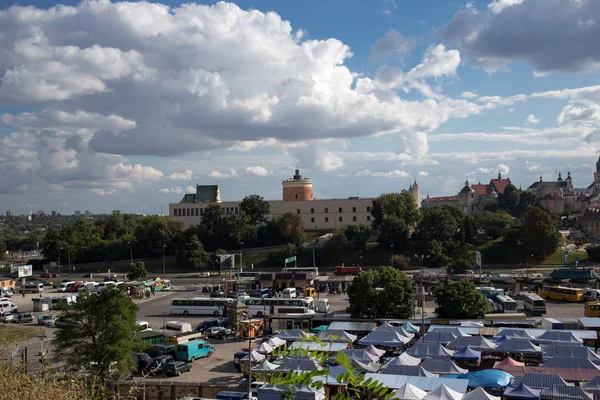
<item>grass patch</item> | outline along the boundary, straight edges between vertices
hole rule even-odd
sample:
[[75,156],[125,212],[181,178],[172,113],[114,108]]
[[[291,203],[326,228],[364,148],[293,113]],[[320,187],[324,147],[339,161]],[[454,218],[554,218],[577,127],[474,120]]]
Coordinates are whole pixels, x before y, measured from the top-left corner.
[[[562,265],[564,261],[564,251],[562,248],[558,248],[552,255],[541,261],[541,264],[558,264]],[[575,262],[577,257],[579,260],[579,262],[588,262],[588,257],[587,252],[583,251],[584,252],[578,251],[569,251],[567,259],[568,264]]]
[[14,326],[1,324],[0,327],[0,343],[10,343],[23,341],[28,340],[34,338],[38,334],[43,334],[45,333],[44,329],[35,327],[20,326],[16,325]]
[[329,233],[333,232],[330,230],[317,230],[313,231],[305,231],[305,242],[311,243],[312,242],[318,240],[318,238],[328,233]]

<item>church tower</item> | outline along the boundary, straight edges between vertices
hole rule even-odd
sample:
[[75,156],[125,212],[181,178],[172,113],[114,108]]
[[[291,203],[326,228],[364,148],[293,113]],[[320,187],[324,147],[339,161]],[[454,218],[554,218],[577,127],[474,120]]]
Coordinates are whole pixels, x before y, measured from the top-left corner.
[[599,183],[600,185],[600,156],[598,160],[596,163],[596,170],[594,173],[594,184],[598,185]]
[[412,183],[409,187],[409,192],[415,201],[419,209],[421,206],[420,194],[419,187],[415,179],[413,185]]

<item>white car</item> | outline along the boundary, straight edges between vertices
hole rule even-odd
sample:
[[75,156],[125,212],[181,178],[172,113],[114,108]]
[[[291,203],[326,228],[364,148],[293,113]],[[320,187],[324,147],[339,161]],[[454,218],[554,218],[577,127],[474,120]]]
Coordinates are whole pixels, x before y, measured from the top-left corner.
[[199,273],[198,276],[200,278],[210,278],[211,276],[210,272],[201,272],[203,273]]

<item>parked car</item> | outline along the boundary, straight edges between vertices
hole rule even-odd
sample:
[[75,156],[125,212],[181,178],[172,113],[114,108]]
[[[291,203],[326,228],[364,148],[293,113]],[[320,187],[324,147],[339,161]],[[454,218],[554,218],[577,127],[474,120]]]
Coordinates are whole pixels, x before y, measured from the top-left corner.
[[87,273],[83,275],[82,274],[82,278],[92,278],[93,276],[93,274],[91,273]]
[[0,322],[6,323],[11,322],[15,322],[15,314],[9,313],[5,313],[7,314],[0,314]]
[[206,340],[191,340],[177,346],[176,357],[177,361],[190,361],[192,362],[198,359],[206,357],[210,357],[213,352],[215,351],[214,347],[210,346]]
[[56,314],[47,314],[49,315],[44,315],[39,318],[38,319],[38,324],[44,326],[53,327],[58,317]]
[[214,326],[209,328],[208,328],[203,332],[205,333],[207,337],[215,337],[216,334],[220,332],[225,330],[226,328],[219,326]]
[[223,327],[222,329],[214,334],[214,338],[221,340],[230,339],[235,337],[235,334],[233,330],[228,328]]
[[185,363],[187,362],[178,361],[174,361],[165,365],[163,368],[164,373],[168,376],[180,376],[183,372],[187,372],[191,370],[191,364]]
[[207,278],[211,277],[211,276],[210,272],[201,272],[203,273],[199,273],[198,276],[200,278]]
[[153,359],[148,354],[144,353],[133,353],[132,356],[138,372],[141,372],[146,369]]
[[33,313],[29,312],[23,312],[25,313],[20,313],[14,318],[12,322],[17,323],[19,322],[19,316],[21,317],[20,320],[21,323],[29,323],[33,322],[34,318]]
[[203,332],[210,328],[215,327],[220,327],[224,325],[223,320],[219,319],[219,320],[215,319],[214,320],[210,320],[201,322],[196,328],[195,331],[198,332]]
[[117,282],[118,280],[117,275],[113,273],[112,273],[104,276],[104,282],[107,282],[112,281]]
[[47,280],[44,280],[39,282],[43,284],[43,286],[52,286],[55,284]]
[[146,375],[157,375],[163,373],[165,365],[169,363],[174,361],[173,357],[169,355],[160,355],[162,356],[155,357],[147,366],[142,372]]

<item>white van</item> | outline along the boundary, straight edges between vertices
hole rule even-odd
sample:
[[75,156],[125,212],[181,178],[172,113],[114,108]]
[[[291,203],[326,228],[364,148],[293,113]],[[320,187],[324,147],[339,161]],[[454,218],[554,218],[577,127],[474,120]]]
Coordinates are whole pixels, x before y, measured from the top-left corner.
[[78,292],[90,292],[94,291],[94,288],[98,286],[98,283],[96,282],[86,282],[78,287]]
[[328,313],[330,309],[330,303],[328,299],[326,298],[319,298],[317,302],[317,306],[316,311],[320,313]]
[[193,330],[191,324],[187,322],[175,321],[167,321],[165,327],[163,328],[169,330],[173,331],[177,331],[179,333],[192,332]]
[[589,288],[585,288],[584,291],[583,296],[584,300],[590,301],[594,301],[598,299],[600,290]]
[[136,321],[136,325],[139,329],[139,331],[137,332],[151,331],[151,325],[146,321]]
[[57,288],[57,292],[67,292],[70,287],[76,283],[75,281],[71,281],[67,282],[62,282]]
[[296,288],[285,288],[282,293],[282,297],[285,298],[296,298],[297,296],[297,292]]
[[43,292],[44,288],[43,284],[34,282],[32,283],[27,283],[23,286],[21,287],[20,292],[25,293],[38,293]]
[[12,301],[8,300],[1,300],[0,303],[0,314],[9,314],[18,312],[18,308]]

